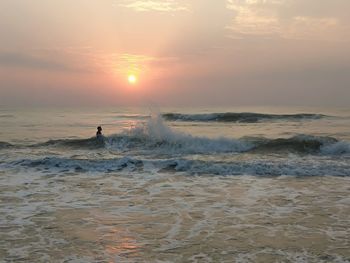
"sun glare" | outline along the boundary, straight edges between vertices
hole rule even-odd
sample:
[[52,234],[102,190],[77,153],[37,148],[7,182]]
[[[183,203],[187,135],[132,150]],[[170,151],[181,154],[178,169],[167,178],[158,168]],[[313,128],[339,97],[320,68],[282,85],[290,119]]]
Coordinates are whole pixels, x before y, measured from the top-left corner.
[[128,76],[128,82],[131,84],[136,84],[137,80],[136,76],[131,74],[131,75]]

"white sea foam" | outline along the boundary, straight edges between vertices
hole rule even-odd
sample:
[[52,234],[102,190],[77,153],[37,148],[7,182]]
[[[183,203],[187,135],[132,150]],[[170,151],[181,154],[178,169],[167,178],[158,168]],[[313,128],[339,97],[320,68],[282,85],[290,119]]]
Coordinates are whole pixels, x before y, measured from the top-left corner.
[[237,139],[220,137],[214,138],[200,137],[172,130],[169,126],[166,125],[160,115],[152,115],[147,122],[140,122],[130,129],[119,134],[113,135],[105,138],[105,144],[108,149],[121,151],[136,150],[150,150],[154,153],[171,155],[186,154],[204,154],[227,153],[236,153],[247,152],[251,150],[257,150],[261,152],[292,152],[312,154],[341,155],[350,153],[350,143],[345,141],[339,141],[334,138],[325,136],[325,137],[301,134],[288,138],[278,138],[274,139],[260,138],[247,138]]
[[144,148],[152,148],[153,150],[157,150],[161,153],[175,154],[180,153],[205,153],[228,152],[243,152],[253,148],[253,144],[242,140],[223,138],[211,139],[203,137],[196,137],[191,135],[173,131],[164,123],[160,115],[154,115],[145,123],[140,123],[124,133],[106,138],[107,146],[110,149],[126,149],[138,146]]

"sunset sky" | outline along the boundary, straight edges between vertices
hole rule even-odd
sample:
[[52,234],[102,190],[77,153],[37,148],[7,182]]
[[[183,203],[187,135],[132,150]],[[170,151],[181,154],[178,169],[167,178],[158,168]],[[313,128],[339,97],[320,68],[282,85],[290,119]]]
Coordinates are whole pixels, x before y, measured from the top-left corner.
[[[350,0],[147,0],[0,0],[0,105],[137,105],[151,103],[174,106],[261,105],[323,105],[344,106],[349,105],[350,91]],[[130,83],[130,74],[136,77],[135,83]]]

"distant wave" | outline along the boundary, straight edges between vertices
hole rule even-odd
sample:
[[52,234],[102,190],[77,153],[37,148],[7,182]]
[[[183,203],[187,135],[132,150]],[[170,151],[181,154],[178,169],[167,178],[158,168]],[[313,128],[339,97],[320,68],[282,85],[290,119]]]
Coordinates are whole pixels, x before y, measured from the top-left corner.
[[226,113],[220,113],[198,114],[190,114],[170,113],[166,113],[161,115],[165,120],[172,121],[180,121],[203,122],[232,122],[253,123],[263,121],[279,120],[294,121],[302,120],[309,119],[307,120],[320,119],[329,116],[321,114],[310,114],[306,113],[296,114],[271,114],[251,113],[247,112],[241,113],[228,112]]
[[0,141],[0,149],[10,148],[14,146],[14,145],[11,144],[7,142],[4,142]]
[[324,147],[338,143],[338,140],[332,137],[317,136],[305,135],[298,135],[288,138],[267,139],[265,138],[253,138],[250,140],[254,142],[255,146],[252,150],[258,152],[282,152],[307,153],[320,153],[323,148]]
[[117,118],[126,119],[147,119],[151,117],[150,115],[133,114],[132,114],[120,114],[116,115]]
[[11,118],[16,117],[14,115],[10,114],[0,114],[0,118]]
[[94,159],[76,159],[53,157],[47,157],[40,159],[24,159],[12,162],[10,166],[30,168],[40,171],[46,172],[49,170],[61,173],[64,172],[99,172],[104,173],[133,172],[137,171],[142,172],[156,172],[160,173],[165,172],[185,173],[189,175],[218,175],[222,176],[239,175],[270,176],[280,176],[284,175],[291,176],[350,176],[350,163],[331,161],[321,161],[296,159],[292,159],[285,162],[278,160],[274,161],[272,160],[268,161],[259,159],[230,162],[221,162],[183,159],[147,160],[139,159],[128,157],[98,160]]

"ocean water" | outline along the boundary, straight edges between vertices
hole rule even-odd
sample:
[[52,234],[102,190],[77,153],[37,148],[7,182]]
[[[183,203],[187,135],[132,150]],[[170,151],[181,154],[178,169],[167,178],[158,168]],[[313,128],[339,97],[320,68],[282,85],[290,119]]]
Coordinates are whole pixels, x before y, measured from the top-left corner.
[[[322,108],[271,108],[266,107],[224,108],[167,108],[155,109],[141,108],[17,109],[0,107],[0,262],[350,262],[350,109]],[[104,138],[94,137],[97,125],[102,125]]]

